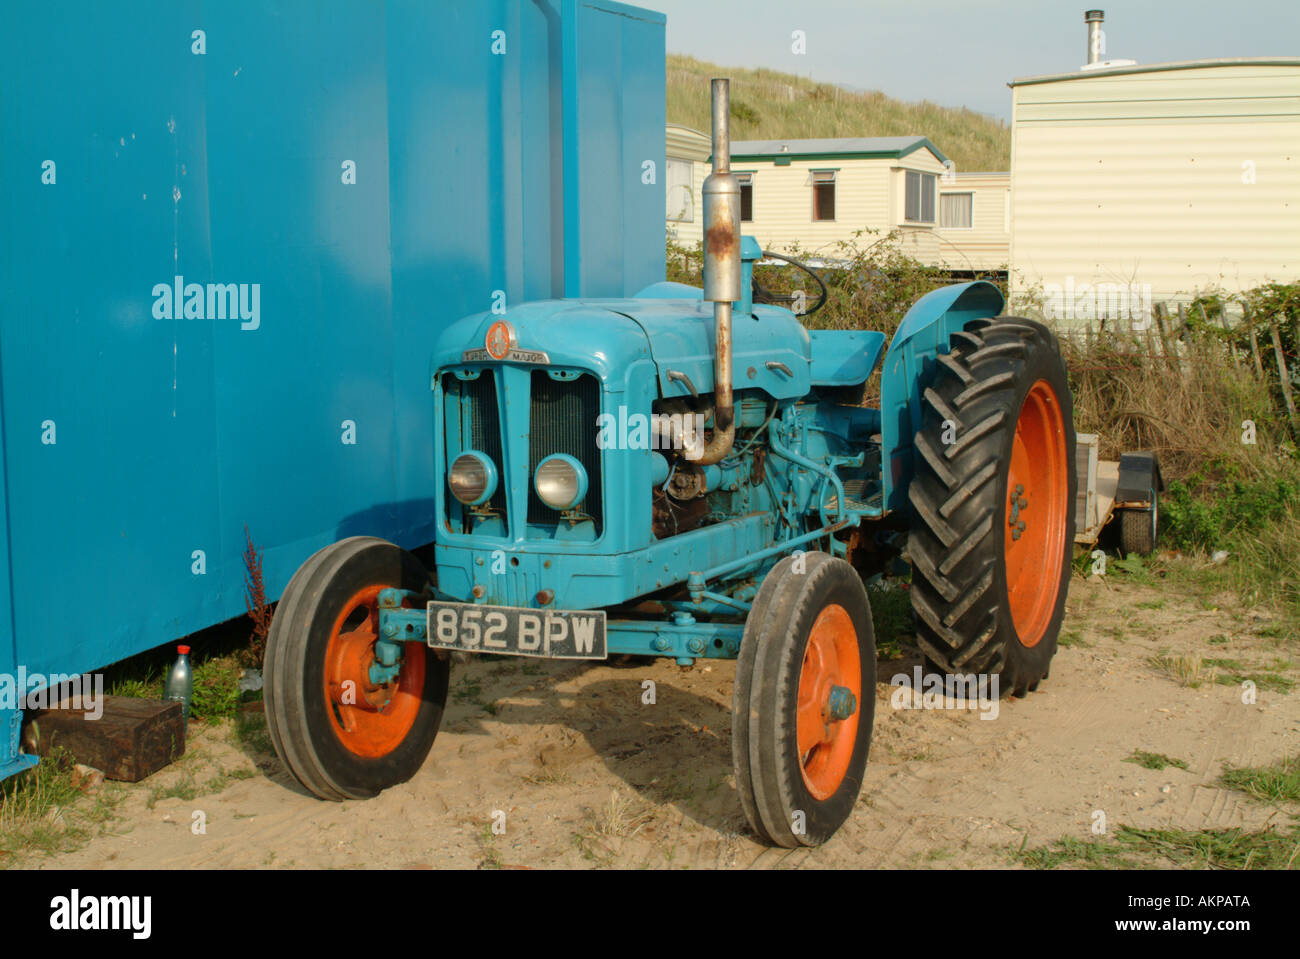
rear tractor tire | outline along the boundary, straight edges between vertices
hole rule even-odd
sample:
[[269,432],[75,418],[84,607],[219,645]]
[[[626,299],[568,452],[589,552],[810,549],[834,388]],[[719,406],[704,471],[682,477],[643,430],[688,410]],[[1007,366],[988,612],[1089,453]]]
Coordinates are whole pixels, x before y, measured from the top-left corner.
[[325,800],[365,799],[411,778],[423,764],[439,728],[448,690],[449,663],[420,642],[405,643],[397,679],[379,686],[369,676],[378,628],[378,595],[387,587],[421,592],[429,582],[426,572],[414,556],[390,543],[370,537],[354,537],[324,548],[308,559],[295,574],[279,602],[267,640],[264,693],[268,728],[276,753],[294,778],[311,793]]
[[764,580],[745,625],[734,686],[732,745],[737,788],[747,820],[761,839],[781,847],[816,846],[828,840],[850,816],[862,787],[874,719],[876,664],[874,637],[867,596],[858,573],[846,562],[821,552],[782,559]]
[[921,464],[908,492],[914,515],[908,548],[914,571],[911,593],[919,646],[933,667],[948,674],[998,676],[999,692],[1025,695],[1047,677],[1064,612],[1075,532],[1075,431],[1066,371],[1052,333],[1040,323],[1012,317],[973,321],[952,337],[949,354],[940,355],[936,380],[923,394],[924,425],[915,438]]

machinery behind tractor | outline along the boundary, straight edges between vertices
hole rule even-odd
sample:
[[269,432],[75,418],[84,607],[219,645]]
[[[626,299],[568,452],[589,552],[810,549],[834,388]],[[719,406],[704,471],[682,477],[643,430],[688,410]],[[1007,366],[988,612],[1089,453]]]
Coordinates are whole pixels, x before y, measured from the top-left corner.
[[[266,653],[266,709],[275,750],[301,784],[325,800],[368,797],[415,774],[432,746],[442,716],[454,651],[597,660],[620,654],[669,657],[686,666],[702,658],[737,658],[732,737],[736,789],[754,832],[780,846],[821,844],[848,818],[862,786],[873,725],[877,660],[866,582],[889,568],[906,543],[918,645],[934,670],[998,678],[1002,691],[1023,696],[1046,678],[1057,645],[1075,537],[1075,433],[1066,372],[1053,335],[1039,323],[1003,315],[999,290],[983,281],[942,288],[917,301],[888,345],[881,332],[809,330],[785,307],[756,301],[752,270],[764,251],[740,232],[740,186],[729,168],[728,81],[713,81],[713,171],[704,184],[704,290],[661,282],[630,299],[533,302],[460,320],[441,337],[430,380],[439,433],[429,438],[441,485],[429,493],[439,526],[432,570],[396,545],[368,537],[347,538],[314,554],[296,573],[279,603]],[[879,368],[879,409],[863,406],[866,385]]]

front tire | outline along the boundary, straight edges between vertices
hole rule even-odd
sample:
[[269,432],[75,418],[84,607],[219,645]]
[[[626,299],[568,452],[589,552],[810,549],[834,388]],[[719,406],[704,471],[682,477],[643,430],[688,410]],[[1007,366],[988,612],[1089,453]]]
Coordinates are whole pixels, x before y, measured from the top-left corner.
[[1047,676],[1064,612],[1075,529],[1074,502],[1077,488],[1072,400],[1063,363],[1051,332],[1041,324],[1018,317],[974,321],[952,337],[950,353],[940,356],[935,384],[923,392],[925,422],[915,441],[921,464],[908,492],[914,515],[908,549],[915,569],[911,594],[921,652],[941,671],[952,674],[998,674],[1001,690],[1023,696]]
[[266,712],[271,740],[281,761],[302,786],[323,800],[367,799],[412,777],[425,760],[439,728],[447,694],[450,664],[420,642],[404,643],[401,670],[395,681],[380,686],[368,678],[377,632],[379,591],[389,587],[420,592],[429,584],[427,573],[411,554],[390,543],[370,537],[354,537],[323,548],[301,566],[280,598],[268,637],[264,667]]
[[819,845],[831,837],[851,814],[862,785],[870,745],[875,703],[876,659],[870,608],[860,577],[850,564],[822,552],[784,558],[765,578],[745,625],[733,697],[733,763],[742,806],[752,829],[765,841],[788,848]]

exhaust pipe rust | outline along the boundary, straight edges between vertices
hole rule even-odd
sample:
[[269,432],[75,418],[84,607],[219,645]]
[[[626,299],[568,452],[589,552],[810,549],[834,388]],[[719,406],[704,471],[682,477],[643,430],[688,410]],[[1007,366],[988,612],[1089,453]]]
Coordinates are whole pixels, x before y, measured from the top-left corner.
[[714,303],[715,347],[715,393],[714,432],[697,463],[705,466],[721,461],[733,447],[735,433],[732,364],[732,305],[743,298],[740,250],[740,183],[730,170],[729,79],[712,79],[712,172],[703,185],[704,228],[703,299]]

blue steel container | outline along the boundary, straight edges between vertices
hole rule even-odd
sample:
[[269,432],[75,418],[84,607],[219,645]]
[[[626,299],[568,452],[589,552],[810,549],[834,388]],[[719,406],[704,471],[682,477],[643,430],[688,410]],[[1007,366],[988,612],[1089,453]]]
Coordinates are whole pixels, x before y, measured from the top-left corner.
[[624,297],[664,277],[664,17],[606,0],[490,0],[461,3],[269,0],[104,3],[9,0],[0,6],[0,291],[0,528],[0,676],[0,777],[19,769],[15,678],[89,671],[244,612],[244,527],[262,550],[267,596],[276,598],[304,558],[344,536],[370,533],[409,547],[434,541],[430,354],[441,330],[464,315],[525,300],[563,296]]

